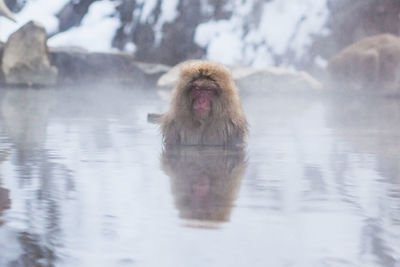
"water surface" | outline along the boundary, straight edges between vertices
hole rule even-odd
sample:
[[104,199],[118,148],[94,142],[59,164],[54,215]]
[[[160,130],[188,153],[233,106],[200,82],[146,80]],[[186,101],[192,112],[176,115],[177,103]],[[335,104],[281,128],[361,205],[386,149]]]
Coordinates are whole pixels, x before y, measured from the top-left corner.
[[245,150],[224,150],[220,148],[184,148],[163,151],[158,126],[146,122],[147,112],[164,112],[169,105],[152,92],[111,87],[84,89],[1,89],[0,95],[0,266],[206,266],[305,266],[366,266],[399,267],[400,261],[400,100],[387,98],[372,99],[332,97],[313,98],[297,96],[274,97],[263,95],[242,96],[243,105],[251,125],[248,145]]

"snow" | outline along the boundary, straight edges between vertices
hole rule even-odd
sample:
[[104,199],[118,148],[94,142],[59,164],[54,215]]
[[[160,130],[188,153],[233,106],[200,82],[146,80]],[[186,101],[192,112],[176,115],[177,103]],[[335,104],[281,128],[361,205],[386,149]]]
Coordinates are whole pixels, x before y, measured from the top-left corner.
[[142,0],[138,1],[138,4],[142,4],[143,6],[143,8],[141,14],[140,21],[143,23],[147,22],[152,23],[152,21],[150,21],[151,15],[151,14],[156,7],[157,3],[157,0]]
[[156,43],[159,44],[162,38],[162,27],[167,23],[174,21],[178,14],[178,10],[177,10],[179,2],[179,0],[165,0],[163,1],[162,2],[161,9],[161,13],[160,17],[157,22],[155,27],[156,39]]
[[[205,49],[206,53],[205,58],[228,64],[242,64],[263,67],[278,64],[275,60],[278,57],[284,58],[289,54],[293,56],[293,60],[299,60],[306,55],[308,49],[312,44],[312,35],[328,33],[325,27],[328,15],[327,0],[274,0],[267,2],[256,0],[236,0],[227,2],[223,9],[232,10],[232,16],[226,20],[217,20],[212,19],[199,25],[196,30],[194,40],[196,44]],[[90,7],[88,13],[83,19],[82,24],[65,32],[57,34],[48,40],[50,46],[79,46],[91,51],[112,51],[112,40],[120,24],[119,16],[114,16],[119,2],[111,0],[95,1]],[[49,34],[57,31],[58,23],[56,15],[69,0],[29,0],[21,12],[15,15],[18,23],[14,23],[4,18],[0,18],[0,37],[2,41],[6,41],[9,35],[31,19],[43,24]],[[160,7],[157,0],[137,0],[137,7],[134,11],[135,18],[142,23],[149,23],[154,25],[156,45],[160,43],[163,33],[162,29],[165,24],[174,21],[179,14],[178,8],[179,0],[162,0]],[[209,1],[201,0],[201,12],[211,15],[213,11]],[[134,43],[129,43],[125,49],[131,53],[137,50]],[[160,13],[157,18],[153,15],[156,8],[160,8]],[[315,59],[318,65],[325,64],[319,59]],[[292,63],[282,62],[283,65]]]
[[[178,14],[178,8],[179,0],[162,0],[160,6],[158,7],[158,0],[139,0],[135,4],[140,8],[136,8],[133,13],[134,21],[137,16],[139,18],[139,22],[143,24],[147,23],[151,25],[154,25],[153,28],[155,35],[155,40],[156,44],[159,44],[162,38],[163,33],[162,29],[165,24],[174,21]],[[158,17],[153,16],[156,8],[160,8],[160,13]],[[126,32],[130,32],[131,28],[135,23],[131,23],[133,24],[125,28]],[[129,51],[129,47],[125,47],[124,50]]]
[[195,37],[195,41],[198,45],[203,47],[207,46],[207,58],[210,60],[222,62],[226,64],[234,64],[241,60],[243,47],[241,37],[242,34],[240,29],[234,27],[236,26],[228,20],[221,20],[217,21],[213,20],[212,21],[199,25],[197,29]]
[[0,37],[1,41],[6,41],[11,34],[17,30],[22,26],[28,22],[32,20],[36,21],[40,23],[45,27],[47,32],[50,33],[54,32],[58,26],[58,20],[56,17],[57,12],[69,1],[67,0],[29,0],[26,5],[21,12],[15,14],[15,16],[17,23],[11,21],[2,17],[0,19]]
[[[327,0],[322,0],[318,1],[312,0],[277,0],[263,4],[260,21],[255,23],[251,19],[258,7],[256,0],[242,1],[238,0],[231,4],[234,11],[233,15],[229,20],[216,22],[214,21],[208,21],[198,26],[195,36],[195,43],[207,50],[207,58],[211,60],[216,60],[226,64],[247,64],[259,67],[262,67],[274,64],[273,55],[284,55],[292,50],[298,59],[305,53],[305,49],[311,45],[311,35],[326,31],[324,27],[328,13],[327,6]],[[248,27],[249,29],[245,34],[244,27]]]
[[130,42],[126,44],[124,48],[124,51],[134,54],[137,49],[136,45],[132,42]]
[[98,2],[94,2],[90,7],[87,14],[82,21],[82,25],[79,27],[75,27],[65,32],[56,35],[49,39],[48,44],[51,46],[78,46],[94,52],[108,51],[112,49],[111,44],[116,30],[120,24],[118,17],[111,17],[115,9],[115,2],[109,1],[100,1]]
[[179,0],[169,0],[165,1],[165,0],[162,3],[161,8],[162,12],[161,13],[161,17],[160,21],[165,22],[170,22],[174,20],[177,16],[178,14],[178,10],[177,10],[179,2]]
[[[90,51],[109,51],[112,49],[111,44],[114,34],[120,23],[118,17],[111,17],[115,12],[115,2],[109,0],[94,2],[90,7],[87,15],[83,18],[82,23],[79,27],[75,27],[65,32],[55,35],[47,41],[50,46],[78,46],[86,49]],[[35,20],[43,25],[48,33],[56,32],[58,28],[58,20],[56,15],[69,0],[30,0],[20,13],[15,14],[17,24],[1,17],[0,32],[1,40],[6,41],[10,35],[23,25],[31,20]]]
[[154,24],[154,27],[156,43],[160,42],[162,38],[162,28],[165,23],[172,22],[177,17],[178,13],[177,8],[180,0],[163,0],[161,3],[161,11],[160,15],[157,19],[157,21],[155,21],[156,18],[152,15],[157,7],[157,0],[141,0],[137,2],[139,5],[143,5],[142,11],[140,15],[140,23],[146,23]]
[[221,20],[217,21],[213,20],[206,23],[200,24],[197,28],[195,37],[195,41],[199,46],[203,46],[204,47],[208,45],[214,39],[212,38],[218,37],[221,33],[226,32],[231,32],[232,30],[232,26],[228,20]]

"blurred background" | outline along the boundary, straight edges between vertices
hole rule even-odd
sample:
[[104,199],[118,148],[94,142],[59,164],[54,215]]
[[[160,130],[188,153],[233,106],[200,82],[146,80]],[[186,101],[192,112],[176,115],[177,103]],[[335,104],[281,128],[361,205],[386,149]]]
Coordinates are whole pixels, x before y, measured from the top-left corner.
[[310,71],[325,67],[327,60],[344,47],[367,36],[385,32],[399,34],[400,23],[399,19],[400,5],[398,0],[248,0],[190,0],[35,0],[4,0],[8,7],[15,13],[18,24],[2,19],[0,31],[2,41],[6,41],[9,35],[31,19],[42,23],[50,36],[49,46],[78,46],[94,51],[122,50],[134,54],[137,60],[173,65],[185,59],[200,58],[213,60],[228,64],[243,64],[257,67],[274,66],[289,66]]

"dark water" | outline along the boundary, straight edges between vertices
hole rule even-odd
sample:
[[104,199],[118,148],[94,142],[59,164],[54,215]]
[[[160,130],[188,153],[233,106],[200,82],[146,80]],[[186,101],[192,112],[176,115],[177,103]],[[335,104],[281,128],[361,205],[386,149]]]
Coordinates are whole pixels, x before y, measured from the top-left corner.
[[387,98],[362,99],[289,97],[281,98],[256,95],[242,98],[251,127],[248,147],[245,151],[198,148],[162,151],[158,127],[146,121],[147,112],[164,112],[168,105],[152,93],[110,87],[106,89],[86,90],[79,89],[63,90],[0,90],[0,266],[183,266],[275,266],[367,266],[398,267],[400,261],[400,100]]

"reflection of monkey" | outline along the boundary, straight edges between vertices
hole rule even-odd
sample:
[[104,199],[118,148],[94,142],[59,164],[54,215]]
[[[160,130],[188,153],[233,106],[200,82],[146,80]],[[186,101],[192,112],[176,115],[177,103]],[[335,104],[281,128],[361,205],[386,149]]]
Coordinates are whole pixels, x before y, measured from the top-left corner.
[[400,38],[390,34],[379,35],[368,37],[353,44],[345,48],[330,60],[328,65],[328,69],[335,82],[345,82],[356,88],[367,88],[382,87],[385,89],[394,89],[399,77],[400,71]]
[[173,144],[196,145],[232,145],[244,143],[247,130],[247,121],[241,107],[238,94],[228,69],[221,64],[203,61],[192,61],[183,65],[180,74],[179,80],[173,91],[172,98],[171,108],[163,117],[161,123],[162,131],[165,144],[169,145]]
[[188,147],[179,147],[167,148],[164,152],[162,158],[162,165],[165,172],[171,179],[171,186],[176,206],[180,213],[181,218],[194,220],[222,222],[229,220],[230,215],[234,200],[236,199],[241,180],[244,174],[246,164],[244,160],[245,156],[245,152],[241,149],[224,149],[220,147],[199,147],[192,146]]

